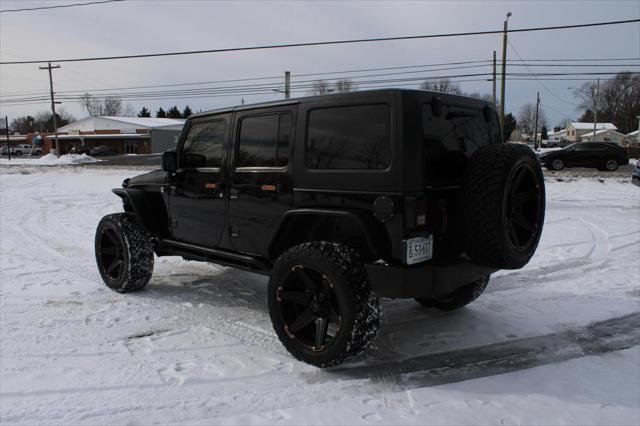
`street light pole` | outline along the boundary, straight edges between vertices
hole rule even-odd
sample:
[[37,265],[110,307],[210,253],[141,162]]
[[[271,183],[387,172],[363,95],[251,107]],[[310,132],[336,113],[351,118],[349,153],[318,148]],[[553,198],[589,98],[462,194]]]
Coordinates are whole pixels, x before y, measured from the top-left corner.
[[501,77],[500,118],[500,124],[503,131],[504,131],[505,109],[505,89],[506,67],[507,42],[508,20],[512,13],[508,12],[506,16],[506,20],[504,21],[503,32],[503,41],[502,58]]

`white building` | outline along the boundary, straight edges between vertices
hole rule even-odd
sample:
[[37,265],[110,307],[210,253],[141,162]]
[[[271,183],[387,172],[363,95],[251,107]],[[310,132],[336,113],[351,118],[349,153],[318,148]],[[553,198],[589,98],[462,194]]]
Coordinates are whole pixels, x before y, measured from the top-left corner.
[[640,134],[639,130],[634,130],[636,131],[631,132],[626,135],[625,141],[627,145],[636,145],[640,144]]
[[626,135],[623,134],[615,130],[607,129],[603,129],[595,132],[595,139],[594,137],[594,133],[593,131],[586,133],[581,136],[581,141],[586,142],[611,142],[615,143],[619,145],[623,145],[625,140]]
[[565,139],[566,139],[566,129],[565,129],[554,132],[550,132],[547,134],[549,143],[550,142],[560,142]]
[[[593,123],[572,122],[565,128],[566,134],[565,139],[571,142],[577,142],[581,141],[581,136],[587,133],[593,133],[594,127]],[[596,131],[601,130],[617,130],[617,128],[614,124],[610,123],[596,123]]]

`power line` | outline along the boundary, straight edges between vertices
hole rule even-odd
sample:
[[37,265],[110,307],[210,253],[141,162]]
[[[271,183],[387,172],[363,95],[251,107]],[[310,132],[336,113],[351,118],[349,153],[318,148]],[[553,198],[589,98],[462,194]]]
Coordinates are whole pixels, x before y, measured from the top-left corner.
[[[39,60],[25,61],[10,61],[0,62],[1,65],[33,64],[50,62],[79,62],[113,60],[156,57],[175,56],[218,53],[244,51],[316,46],[393,41],[468,36],[502,34],[503,30],[489,30],[483,31],[404,36],[386,37],[325,41],[296,43],[273,44],[269,45],[214,49],[183,51],[127,55],[95,57]],[[624,24],[640,22],[640,19],[631,19],[627,20],[610,21],[582,24],[565,25],[559,26],[536,27],[513,29],[508,30],[509,33],[527,32],[570,29]]]
[[126,1],[124,0],[104,0],[100,1],[96,1],[84,3],[79,3],[63,5],[46,6],[29,8],[10,9],[0,10],[0,13],[30,11],[45,10],[49,9],[66,8],[72,7],[93,5]]
[[[537,83],[541,86],[550,94],[555,98],[567,104],[577,107],[577,104],[567,101],[561,98],[552,92],[548,87],[543,84],[540,80],[536,79]],[[519,53],[513,44],[509,39],[508,41],[509,45],[519,58],[522,59]],[[527,66],[525,67],[528,69],[532,76],[534,76],[533,71]]]

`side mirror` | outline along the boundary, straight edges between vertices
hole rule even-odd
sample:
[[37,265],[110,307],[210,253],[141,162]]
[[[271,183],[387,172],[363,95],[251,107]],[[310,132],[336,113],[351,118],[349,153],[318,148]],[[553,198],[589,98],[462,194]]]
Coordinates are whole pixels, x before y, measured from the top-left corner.
[[177,169],[177,155],[175,151],[164,151],[162,155],[162,169],[167,172],[175,172]]
[[440,98],[438,97],[433,97],[430,104],[432,112],[432,115],[437,118],[442,116],[442,102]]

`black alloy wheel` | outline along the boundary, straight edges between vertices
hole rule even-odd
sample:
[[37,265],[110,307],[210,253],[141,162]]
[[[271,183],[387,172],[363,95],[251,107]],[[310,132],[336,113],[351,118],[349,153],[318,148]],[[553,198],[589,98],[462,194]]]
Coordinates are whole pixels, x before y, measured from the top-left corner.
[[284,278],[282,285],[278,288],[277,299],[285,325],[284,329],[289,337],[296,340],[299,344],[315,351],[321,351],[330,346],[341,327],[341,321],[340,310],[333,285],[329,279],[321,273],[311,268],[306,268],[301,265],[295,265]]
[[511,178],[508,182],[508,186],[505,192],[505,222],[507,226],[507,231],[511,244],[519,251],[524,251],[538,239],[539,229],[542,225],[540,219],[543,206],[543,191],[538,182],[536,172],[529,163],[523,162],[513,169]]
[[365,268],[359,256],[352,248],[340,243],[325,241],[312,241],[292,247],[279,256],[274,264],[268,286],[268,298],[269,312],[274,330],[284,347],[298,360],[323,368],[337,365],[363,352],[375,340],[382,322],[382,311],[379,299],[371,290]]
[[110,228],[103,228],[98,242],[99,260],[102,270],[106,276],[113,280],[120,280],[125,263],[124,246],[122,241],[118,237],[114,229]]
[[105,284],[110,288],[121,293],[140,290],[146,286],[152,276],[154,261],[154,252],[150,236],[137,220],[136,216],[130,213],[109,214],[102,218],[97,227],[95,238],[95,253],[98,270]]
[[554,159],[551,164],[551,169],[558,171],[563,169],[565,166],[563,160],[559,159]]
[[605,164],[605,169],[608,171],[614,171],[618,169],[618,163],[616,160],[610,159]]

